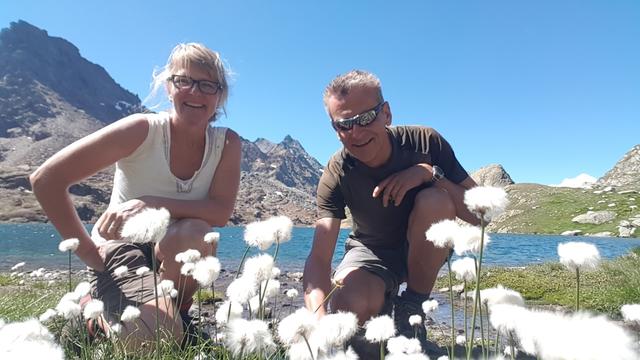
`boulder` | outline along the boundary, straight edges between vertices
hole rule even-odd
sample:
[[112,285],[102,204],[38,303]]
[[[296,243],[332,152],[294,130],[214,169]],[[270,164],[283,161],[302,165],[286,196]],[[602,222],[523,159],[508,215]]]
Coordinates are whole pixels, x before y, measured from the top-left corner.
[[582,230],[568,230],[561,233],[562,236],[575,236],[580,235],[582,234]]
[[592,234],[587,234],[588,236],[597,237],[612,237],[614,233],[607,231],[603,232],[600,232]]
[[514,184],[514,183],[510,176],[501,165],[497,164],[493,164],[483,167],[476,171],[471,174],[471,176],[478,185],[483,186],[488,186],[503,187]]
[[587,213],[578,215],[572,219],[573,222],[585,224],[601,224],[612,221],[616,218],[616,213],[612,211],[588,211]]

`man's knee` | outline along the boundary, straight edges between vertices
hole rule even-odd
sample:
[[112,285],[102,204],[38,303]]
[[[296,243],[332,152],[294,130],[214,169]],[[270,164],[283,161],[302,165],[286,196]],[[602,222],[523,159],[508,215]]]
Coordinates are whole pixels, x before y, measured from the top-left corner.
[[342,289],[338,289],[332,297],[330,302],[332,311],[347,311],[355,313],[358,317],[359,323],[363,323],[373,316],[378,315],[384,304],[385,285],[383,280],[375,275],[363,269],[348,269],[350,270],[342,273]]
[[449,194],[446,190],[433,187],[422,190],[416,195],[412,212],[412,216],[419,216],[423,218],[454,218],[456,214],[455,205]]

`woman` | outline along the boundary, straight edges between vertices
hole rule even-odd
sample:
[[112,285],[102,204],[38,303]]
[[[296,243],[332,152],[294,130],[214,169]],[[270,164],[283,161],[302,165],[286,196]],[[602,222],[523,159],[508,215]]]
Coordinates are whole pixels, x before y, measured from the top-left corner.
[[[193,279],[182,276],[175,255],[188,249],[197,249],[203,255],[215,254],[216,245],[204,243],[203,237],[214,226],[224,226],[232,213],[239,185],[241,143],[238,135],[231,130],[209,126],[223,110],[229,92],[223,64],[218,54],[197,43],[176,45],[161,72],[154,74],[153,92],[163,85],[173,106],[170,111],[157,114],[134,114],[113,123],[63,149],[45,162],[30,177],[33,190],[44,211],[63,239],[78,238],[80,243],[76,253],[81,260],[94,270],[95,278],[92,282],[92,296],[104,301],[105,311],[99,325],[107,335],[112,325],[119,321],[125,305],[137,305],[142,312],[137,324],[124,326],[120,337],[132,334],[135,340],[130,345],[154,338],[156,315],[152,272],[141,276],[135,274],[137,269],[151,264],[151,250],[157,257],[161,279],[173,280],[180,293],[176,301],[168,297],[158,299],[159,321],[163,329],[178,342],[182,341],[183,325],[173,309],[187,310],[197,286]],[[116,168],[112,196],[107,210],[96,223],[90,236],[79,219],[67,190],[72,185],[113,164]],[[167,208],[172,219],[164,239],[154,246],[126,243],[118,238],[125,221],[145,208]],[[122,277],[113,276],[113,269],[126,264],[130,270]]]

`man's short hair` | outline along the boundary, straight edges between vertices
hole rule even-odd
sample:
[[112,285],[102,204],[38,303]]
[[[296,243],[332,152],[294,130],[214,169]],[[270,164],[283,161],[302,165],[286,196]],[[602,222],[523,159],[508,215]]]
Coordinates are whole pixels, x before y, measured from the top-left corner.
[[328,99],[332,96],[344,97],[348,95],[351,88],[361,87],[372,88],[376,90],[378,99],[376,100],[381,103],[384,99],[382,93],[381,84],[379,78],[373,74],[369,72],[361,70],[353,70],[349,72],[338,76],[331,81],[324,91],[323,98],[325,108],[328,113]]

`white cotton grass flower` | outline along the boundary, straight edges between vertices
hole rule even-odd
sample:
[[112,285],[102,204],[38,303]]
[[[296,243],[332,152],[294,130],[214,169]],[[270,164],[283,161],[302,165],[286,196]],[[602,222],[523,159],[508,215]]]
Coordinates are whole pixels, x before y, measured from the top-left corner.
[[[512,355],[517,356],[519,352],[518,348],[514,346],[506,345],[508,346],[505,346],[503,353],[506,356],[510,356]],[[513,351],[513,355],[512,353]]]
[[274,260],[272,256],[268,254],[262,254],[250,258],[246,260],[243,271],[243,277],[246,277],[252,279],[258,284],[266,280],[271,278],[272,271],[274,264]]
[[146,266],[140,266],[136,271],[136,275],[140,276],[144,276],[146,274],[150,271],[150,268]]
[[83,315],[85,319],[94,319],[94,320],[98,318],[103,314],[104,308],[104,303],[100,300],[96,299],[92,299],[86,304],[84,308]]
[[61,300],[56,306],[55,310],[66,319],[68,320],[76,318],[81,315],[81,306],[77,302],[66,300]]
[[583,242],[568,242],[558,244],[558,253],[561,263],[570,270],[574,271],[579,268],[581,270],[592,270],[596,268],[600,261],[600,253],[595,245]]
[[[352,347],[348,347],[346,351],[344,350],[339,350],[330,355],[325,356],[319,359],[326,360],[358,360],[359,358],[357,354],[353,349]],[[389,359],[394,360],[391,358],[387,357],[387,359]],[[428,360],[428,358],[424,358],[422,359],[427,359]]]
[[467,340],[465,336],[466,335],[457,335],[456,338],[456,344],[462,346],[464,346],[465,345]]
[[463,257],[465,258],[458,259],[452,262],[451,267],[452,272],[454,273],[457,280],[463,280],[469,282],[474,281],[476,277],[476,272],[475,259],[468,257]]
[[293,299],[297,297],[298,297],[299,293],[297,289],[293,288],[286,290],[285,294],[287,298]]
[[87,295],[90,292],[91,288],[91,284],[88,282],[84,281],[79,283],[78,283],[73,292],[73,293],[77,298],[78,300],[75,301],[79,301],[79,299]]
[[218,278],[221,268],[219,260],[216,257],[208,256],[196,263],[193,271],[192,276],[199,284],[202,287],[208,287]]
[[121,318],[120,320],[125,323],[133,322],[134,321],[140,317],[141,311],[136,307],[130,305],[126,307],[122,313]]
[[158,284],[157,289],[158,296],[170,296],[171,290],[175,289],[174,288],[174,283],[172,280],[166,279],[164,280],[163,280]]
[[11,271],[16,271],[21,268],[24,267],[25,263],[26,262],[20,262],[11,267]]
[[438,304],[437,300],[427,300],[422,303],[422,308],[425,315],[428,315],[433,312],[438,308]]
[[250,299],[248,303],[251,313],[253,316],[257,315],[260,309],[260,305],[261,305],[259,296],[256,295]]
[[185,263],[181,266],[181,274],[184,276],[191,276],[195,268],[195,263],[189,262]]
[[116,323],[116,324],[111,325],[108,332],[108,337],[120,335],[122,331],[122,326],[120,323]]
[[[518,292],[508,288],[506,288],[499,283],[496,287],[484,289],[480,291],[480,298],[483,304],[486,304],[491,309],[493,306],[501,304],[507,304],[524,307],[524,300],[521,294]],[[471,298],[475,300],[476,291],[474,290],[466,294]]]
[[280,289],[281,283],[277,280],[272,279],[267,282],[268,281],[263,281],[261,284],[261,290],[265,299],[271,299],[278,295]]
[[639,322],[640,324],[640,304],[626,304],[621,307],[621,313],[625,321],[630,322]]
[[386,345],[389,353],[395,355],[400,354],[404,354],[408,355],[421,353],[422,349],[419,340],[414,338],[410,339],[404,336],[400,335],[389,339]]
[[59,251],[63,252],[72,251],[76,251],[79,245],[79,239],[75,238],[70,238],[60,242],[58,247]]
[[532,311],[519,306],[502,304],[494,306],[490,316],[490,323],[502,332],[511,331],[519,339],[522,350],[543,359],[583,359],[587,360],[604,359],[637,359],[634,337],[623,328],[609,320],[604,316],[594,316],[587,313],[580,312],[567,315],[545,311]]
[[278,325],[277,332],[278,338],[286,345],[291,345],[295,343],[302,342],[306,339],[309,340],[312,331],[316,328],[318,320],[316,318],[315,314],[305,308],[299,308],[297,311],[282,319]]
[[251,279],[243,277],[239,277],[231,282],[228,286],[226,292],[227,296],[231,301],[243,304],[247,303],[249,299],[256,295],[257,289],[255,282]]
[[46,268],[40,268],[38,269],[33,271],[28,275],[31,277],[35,277],[39,278],[44,276],[46,270],[44,269]]
[[56,343],[54,337],[45,326],[35,319],[29,319],[24,321],[5,324],[4,326],[0,326],[0,358],[5,359],[47,359],[60,360],[64,359],[64,353],[60,346]]
[[261,320],[256,320],[234,319],[229,325],[225,340],[225,344],[231,351],[234,356],[242,355],[243,359],[247,354],[256,353],[268,353],[274,351],[276,346],[273,340],[267,323]]
[[116,278],[120,278],[124,277],[127,273],[129,269],[128,268],[126,265],[123,265],[116,268],[113,273],[115,277]]
[[291,236],[291,232],[293,225],[291,220],[285,216],[276,216],[263,221],[254,222],[247,225],[245,229],[244,238],[245,242],[250,246],[254,246],[263,251],[267,249],[275,242],[282,244],[290,240]]
[[274,266],[272,269],[271,279],[277,279],[281,274],[281,270],[277,267]]
[[480,227],[465,224],[460,226],[460,228],[454,239],[454,246],[453,248],[456,255],[461,256],[468,253],[479,254],[481,242],[484,250],[491,241],[491,237],[486,233],[484,233],[484,239],[482,236],[482,232]]
[[[430,358],[425,354],[420,353],[410,354],[406,354],[403,353],[399,354],[390,354],[384,358],[387,360],[429,360]],[[448,359],[448,356],[444,358]],[[489,360],[495,360],[493,358]]]
[[380,316],[374,317],[367,321],[364,326],[366,330],[365,333],[365,337],[368,341],[377,343],[385,341],[394,336],[395,336],[396,332],[395,325],[393,319],[387,315]]
[[452,248],[454,245],[454,240],[461,227],[455,220],[446,219],[435,223],[425,232],[426,240],[432,242],[436,248]]
[[508,204],[507,195],[503,188],[486,186],[477,186],[466,191],[464,195],[464,202],[468,209],[480,219],[484,219],[484,221],[488,222],[502,213],[506,208]]
[[54,317],[58,315],[57,311],[53,309],[49,308],[51,309],[47,309],[44,313],[40,315],[39,320],[42,323],[44,323],[50,320]]
[[311,341],[319,347],[323,352],[328,353],[333,349],[342,349],[348,340],[352,338],[358,329],[358,321],[355,313],[338,311],[338,312],[325,315],[318,320],[315,331],[313,331]]
[[175,299],[177,298],[179,294],[178,290],[174,288],[175,289],[170,290],[169,294],[170,298]]
[[317,345],[312,342],[309,342],[309,347],[305,341],[299,341],[301,342],[294,343],[288,346],[287,355],[287,360],[301,360],[322,359],[326,359],[319,356],[319,349]]
[[189,249],[187,250],[179,253],[175,255],[175,260],[176,262],[185,263],[194,263],[201,259],[201,253],[197,250],[193,249]]
[[422,324],[422,318],[420,315],[414,314],[416,315],[411,315],[408,320],[409,324],[412,326],[417,326]]
[[206,234],[205,233],[204,239],[203,239],[205,243],[212,244],[217,244],[219,241],[220,237],[220,233],[218,232],[210,232]]
[[220,305],[215,314],[216,323],[220,325],[226,324],[231,320],[235,319],[240,318],[243,312],[242,305],[236,302],[231,301],[227,300]]
[[153,208],[146,208],[133,216],[126,221],[122,228],[121,237],[126,241],[134,243],[158,243],[164,238],[170,221],[170,214],[168,210],[164,208],[157,209]]

